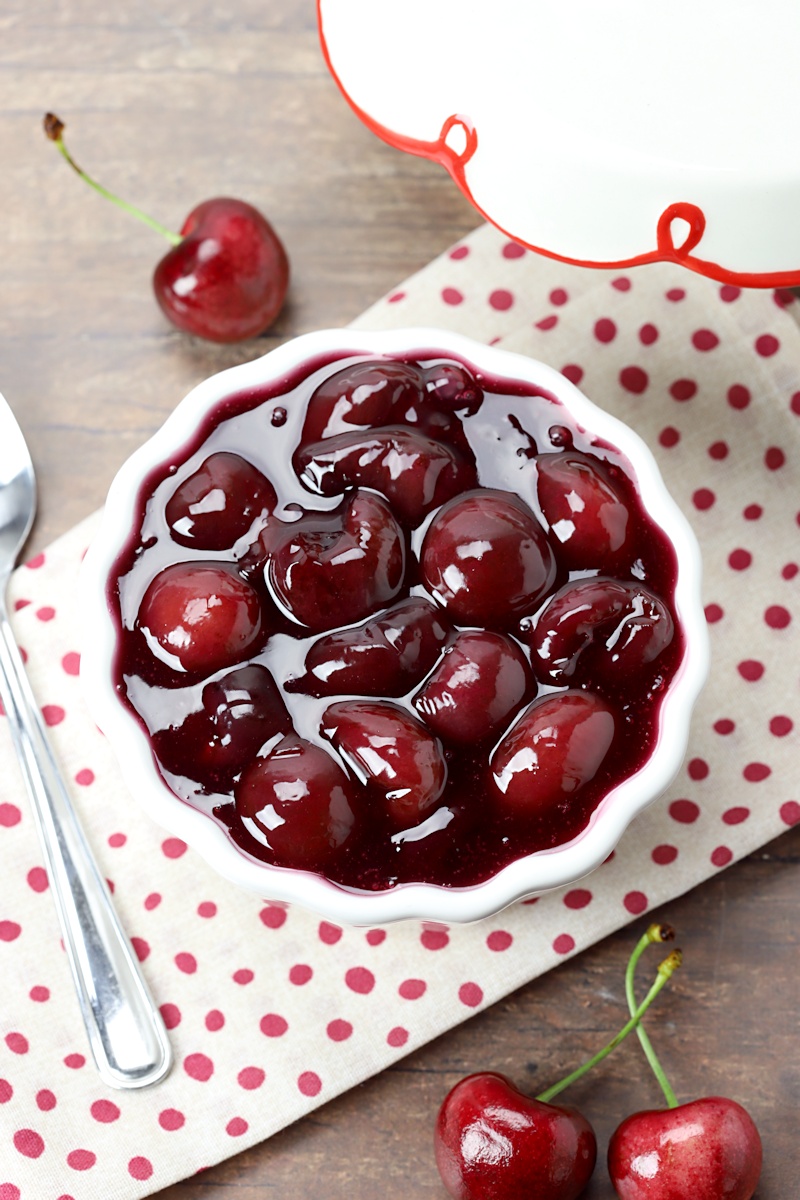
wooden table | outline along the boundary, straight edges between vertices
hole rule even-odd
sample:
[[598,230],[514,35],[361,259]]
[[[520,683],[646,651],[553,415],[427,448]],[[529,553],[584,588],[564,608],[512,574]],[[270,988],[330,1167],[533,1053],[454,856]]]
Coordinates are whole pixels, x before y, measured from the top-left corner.
[[[477,217],[438,168],[386,148],[358,123],[326,74],[318,48],[313,0],[230,0],[224,7],[199,0],[134,0],[113,7],[94,0],[6,0],[0,18],[3,69],[0,73],[0,385],[21,420],[41,481],[41,511],[29,548],[32,554],[100,505],[115,469],[158,425],[190,386],[215,370],[248,359],[299,332],[344,323],[477,224]],[[161,1193],[163,1200],[259,1200],[269,1194],[304,1200],[443,1198],[431,1151],[431,1124],[444,1093],[464,1072],[497,1068],[535,1092],[593,1051],[620,1022],[624,963],[644,918],[258,1147]],[[766,1150],[759,1200],[790,1200],[800,1189],[797,945],[800,827],[653,916],[675,924],[687,961],[655,1023],[659,1048],[680,1098],[723,1092],[744,1101],[760,1126]],[[240,347],[217,347],[187,339],[165,324],[152,299],[149,274],[164,248],[157,237],[82,188],[38,129],[43,111],[53,108],[68,124],[67,142],[85,167],[168,225],[179,227],[189,209],[208,196],[233,193],[266,211],[289,248],[294,272],[290,302],[270,333]],[[632,1041],[569,1095],[591,1115],[603,1150],[615,1123],[636,1108],[659,1105],[660,1095]],[[610,1200],[613,1193],[601,1164],[587,1194],[593,1200]]]

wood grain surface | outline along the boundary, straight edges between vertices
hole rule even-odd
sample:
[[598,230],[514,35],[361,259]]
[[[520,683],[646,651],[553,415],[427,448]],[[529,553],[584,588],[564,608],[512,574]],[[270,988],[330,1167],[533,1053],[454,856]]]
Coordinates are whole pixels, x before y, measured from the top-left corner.
[[[101,504],[116,467],[161,424],[178,400],[198,380],[311,328],[340,326],[479,222],[440,169],[385,147],[355,119],[323,68],[313,0],[7,0],[0,6],[0,387],[17,413],[36,463],[42,494],[39,518],[28,551],[33,554]],[[469,1070],[499,1069],[535,1093],[581,1060],[622,1023],[624,962],[646,920],[638,921],[267,1142],[160,1193],[162,1200],[407,1200],[445,1198],[433,1161],[430,1136],[437,1108],[447,1089]],[[727,1093],[746,1105],[760,1126],[766,1153],[759,1200],[797,1200],[800,1195],[800,1054],[798,1053],[798,891],[800,891],[800,828],[652,916],[669,920],[678,930],[686,964],[650,1025],[680,1098]],[[84,188],[40,133],[41,114],[54,109],[67,124],[67,140],[76,158],[105,184],[178,229],[194,204],[213,195],[231,194],[253,202],[269,216],[289,250],[293,272],[289,304],[267,335],[237,347],[217,347],[185,337],[167,325],[153,302],[150,277],[156,261],[168,247]],[[639,1107],[657,1106],[661,1098],[633,1040],[571,1092],[598,1129],[602,1160],[587,1193],[591,1200],[612,1200],[602,1156],[614,1124]]]

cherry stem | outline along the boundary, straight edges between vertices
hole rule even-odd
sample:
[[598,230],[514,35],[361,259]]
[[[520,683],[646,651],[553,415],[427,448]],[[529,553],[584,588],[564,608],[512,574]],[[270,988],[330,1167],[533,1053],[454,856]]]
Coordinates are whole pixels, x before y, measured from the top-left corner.
[[113,193],[92,179],[75,161],[67,149],[63,140],[64,124],[55,114],[47,113],[43,121],[44,131],[49,140],[53,142],[72,169],[91,187],[102,196],[138,219],[163,236],[173,245],[177,245],[184,241],[182,237],[167,228],[144,212]]
[[538,1095],[535,1099],[546,1103],[584,1075],[613,1051],[628,1035],[633,1029],[638,1027],[641,1018],[675,971],[680,967],[682,960],[681,950],[675,950],[659,965],[655,979],[646,997],[636,1009],[629,1020],[606,1046],[566,1077]]
[[[629,959],[625,977],[625,990],[629,1010],[632,1015],[637,1009],[634,986],[634,979],[636,967],[641,956],[651,944],[671,940],[674,936],[674,930],[668,925],[652,924],[641,937]],[[644,1053],[663,1092],[669,1108],[677,1108],[678,1101],[651,1043],[648,1033],[640,1023],[635,1029]]]

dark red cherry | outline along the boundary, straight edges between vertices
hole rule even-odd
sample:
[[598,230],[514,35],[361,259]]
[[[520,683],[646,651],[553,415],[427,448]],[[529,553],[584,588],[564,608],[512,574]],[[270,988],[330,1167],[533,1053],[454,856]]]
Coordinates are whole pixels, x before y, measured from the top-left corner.
[[273,859],[277,864],[310,869],[322,869],[349,838],[355,821],[350,779],[326,750],[294,735],[282,739],[266,757],[256,759],[244,772],[235,790],[236,811],[248,832],[272,852]]
[[275,489],[261,471],[239,455],[228,452],[219,452],[209,456],[196,471],[179,485],[166,505],[165,514],[173,539],[183,545],[201,549],[218,551],[231,549],[237,540],[252,530],[253,522],[270,514],[277,503]]
[[335,435],[323,441],[302,446],[295,456],[295,468],[302,480],[312,491],[328,496],[343,493],[347,487],[356,485],[374,489],[386,497],[399,519],[411,527],[417,526],[428,513],[452,497],[478,484],[475,466],[449,446],[426,436],[415,430],[398,426],[388,426],[374,431]]
[[181,724],[157,731],[152,738],[154,751],[165,770],[201,782],[205,791],[229,792],[239,773],[267,743],[291,731],[292,723],[278,686],[269,671],[261,665],[251,664],[233,670],[202,688],[202,709],[188,714]]
[[467,745],[492,736],[499,732],[523,703],[535,694],[535,685],[524,652],[509,638],[493,631],[461,631],[445,652],[439,664],[414,698],[415,707],[428,726],[443,739]]
[[539,503],[556,544],[559,563],[567,570],[612,569],[631,551],[632,523],[629,508],[613,468],[595,456],[569,449],[559,453],[539,455],[536,460],[538,473],[537,488]]
[[531,648],[533,668],[541,678],[557,683],[598,678],[637,687],[649,677],[643,671],[671,643],[674,633],[674,623],[666,604],[649,589],[636,581],[623,581],[601,576],[592,576],[567,584],[550,599],[538,617],[535,626],[523,630],[523,636]]
[[199,562],[177,562],[161,571],[150,583],[140,605],[137,622],[158,658],[177,670],[207,675],[242,660],[261,645],[264,628],[264,617],[261,601],[255,589],[240,576],[231,563]]
[[247,203],[233,198],[222,197],[205,201],[192,210],[181,229],[182,240],[163,257],[156,267],[153,282],[156,299],[167,317],[179,328],[191,334],[217,342],[234,342],[257,336],[272,324],[282,307],[288,287],[289,265],[285,250],[273,228],[260,212]]
[[340,434],[384,424],[390,420],[394,408],[418,404],[423,394],[421,369],[417,366],[389,360],[368,360],[347,367],[330,375],[313,393],[309,402],[301,442],[309,443]]
[[588,1183],[596,1164],[597,1144],[591,1124],[576,1110],[546,1103],[523,1094],[508,1078],[496,1073],[484,1072],[463,1078],[447,1095],[439,1112],[434,1135],[437,1166],[447,1192],[455,1200],[576,1200]]
[[452,633],[449,623],[439,609],[424,598],[411,597],[397,603],[380,615],[358,626],[318,638],[307,652],[304,677],[285,684],[287,691],[319,696],[350,694],[366,696],[402,696],[423,679],[433,665]]
[[366,783],[374,784],[385,797],[385,808],[394,824],[401,828],[415,825],[429,813],[441,795],[447,779],[447,770],[440,742],[415,718],[395,704],[371,700],[354,700],[335,703],[326,709],[321,722],[321,731],[333,744],[357,776]]
[[613,1133],[608,1150],[608,1169],[619,1200],[737,1200],[750,1200],[757,1188],[762,1164],[762,1144],[757,1128],[746,1110],[734,1101],[723,1097],[708,1097],[666,1110],[641,1111],[630,1116]]
[[484,398],[483,390],[468,370],[459,364],[449,362],[437,364],[426,369],[424,373],[424,388],[429,398],[437,405],[446,410],[463,412],[467,415],[474,415],[480,407]]
[[388,504],[382,497],[366,491],[357,491],[332,513],[318,513],[303,519],[284,533],[268,564],[269,581],[280,602],[297,621],[311,629],[321,631],[358,621],[394,600],[404,585],[406,553],[404,536]]
[[524,615],[534,611],[552,585],[555,577],[555,560],[543,529],[530,509],[515,494],[491,489],[476,489],[450,501],[435,515],[425,535],[421,553],[421,568],[425,584],[457,623],[505,628]]
[[613,740],[616,724],[615,716],[609,705],[596,694],[582,691],[567,691],[549,695],[532,703],[494,751],[490,764],[497,806],[508,814],[542,816],[571,801],[579,790],[592,780],[605,759]]

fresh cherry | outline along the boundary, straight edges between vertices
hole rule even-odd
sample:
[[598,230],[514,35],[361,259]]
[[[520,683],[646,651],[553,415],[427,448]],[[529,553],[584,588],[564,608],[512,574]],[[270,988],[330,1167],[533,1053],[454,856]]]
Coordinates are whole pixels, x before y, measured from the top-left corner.
[[306,653],[304,676],[286,681],[286,690],[317,696],[352,694],[367,696],[402,696],[423,679],[437,660],[440,652],[452,634],[452,629],[441,611],[425,598],[411,597],[397,603],[380,615],[356,627],[319,637]]
[[228,452],[218,452],[209,456],[196,471],[180,484],[166,505],[165,514],[173,539],[183,545],[200,549],[218,551],[231,549],[237,541],[251,530],[255,521],[269,515],[275,507],[276,495],[273,486],[257,468],[239,455]]
[[448,502],[435,515],[426,532],[421,551],[421,569],[424,583],[457,623],[504,629],[522,616],[533,613],[552,585],[555,577],[555,561],[544,531],[531,510],[514,494],[493,489],[478,489],[464,494]]
[[543,815],[573,801],[580,789],[593,779],[606,757],[611,746],[617,722],[609,705],[595,693],[578,690],[570,690],[549,695],[533,702],[498,745],[490,760],[491,777],[497,806],[506,813]]
[[282,739],[266,756],[256,759],[242,775],[235,792],[236,810],[243,824],[255,838],[271,851],[274,861],[278,864],[315,870],[323,867],[350,836],[355,821],[351,784],[345,772],[324,749],[294,735]]
[[440,741],[403,708],[391,703],[371,700],[354,700],[335,703],[326,709],[321,721],[321,732],[328,737],[356,775],[366,783],[371,783],[383,794],[387,814],[399,828],[411,827],[427,816],[443,792],[447,778],[447,769]]
[[63,141],[64,124],[52,113],[44,117],[44,130],[76,173],[98,192],[166,237],[173,246],[156,266],[153,279],[155,298],[168,319],[182,331],[216,342],[235,342],[256,336],[271,326],[281,309],[288,289],[289,265],[285,249],[271,225],[258,210],[241,200],[225,197],[210,199],[195,207],[186,218],[179,236],[99,185],[79,167],[68,152]]
[[536,460],[538,476],[537,489],[539,504],[558,545],[557,557],[561,566],[571,571],[594,567],[609,570],[620,564],[632,541],[632,523],[628,506],[621,493],[621,483],[613,477],[612,469],[593,455],[569,449],[556,453],[539,455]]
[[221,562],[176,562],[160,572],[149,585],[140,605],[137,623],[157,656],[174,670],[207,675],[241,661],[259,647],[266,630],[261,599],[253,587],[242,578],[232,564]]
[[509,637],[489,631],[466,630],[459,633],[414,699],[415,707],[428,726],[443,739],[466,745],[494,736],[536,690],[526,658],[518,646]]

